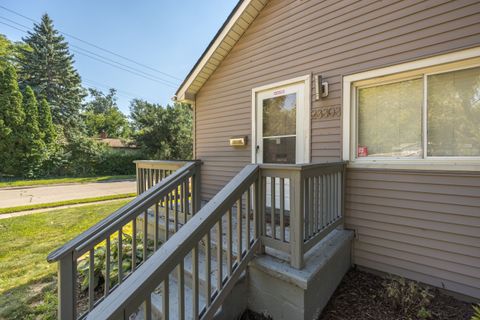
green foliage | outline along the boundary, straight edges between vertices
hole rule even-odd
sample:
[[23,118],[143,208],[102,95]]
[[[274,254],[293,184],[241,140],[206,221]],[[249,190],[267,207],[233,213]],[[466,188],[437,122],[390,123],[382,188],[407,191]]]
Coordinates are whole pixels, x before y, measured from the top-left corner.
[[34,25],[33,32],[28,31],[28,36],[23,39],[29,48],[21,50],[21,55],[18,60],[19,62],[21,82],[23,86],[30,85],[40,98],[46,98],[52,109],[53,122],[70,128],[79,126],[79,112],[82,100],[85,95],[81,83],[80,76],[73,66],[73,55],[69,52],[68,45],[63,36],[54,28],[52,21],[46,13],[42,18],[40,23]]
[[119,109],[116,102],[116,89],[110,89],[108,94],[105,94],[95,89],[90,88],[89,93],[92,98],[84,107],[85,111],[83,115],[87,132],[91,136],[97,136],[103,134],[109,137],[113,137],[118,138],[120,137],[127,138],[130,132],[129,124],[127,118]]
[[[95,289],[98,289],[100,285],[104,283],[107,276],[105,272],[106,258],[106,243],[96,247],[94,253],[94,285]],[[126,233],[122,233],[122,271],[124,275],[130,272],[132,268],[132,252],[133,248],[132,243],[132,236]],[[110,243],[111,262],[112,268],[110,274],[110,283],[113,287],[118,281],[118,272],[119,244],[118,237],[115,237]],[[81,283],[81,290],[84,291],[89,288],[89,280],[90,256],[86,255],[85,258],[78,263],[78,271]],[[143,261],[143,251],[144,247],[142,234],[138,234],[136,240],[136,251],[135,249],[136,263],[138,264]],[[150,255],[153,251],[153,241],[148,239],[147,246],[147,255]]]
[[5,69],[9,65],[16,65],[16,62],[21,53],[20,53],[23,48],[28,50],[28,46],[21,42],[13,42],[8,39],[2,34],[0,34],[0,71]]
[[52,121],[51,109],[46,99],[42,98],[40,101],[38,108],[39,120],[39,126],[42,136],[42,138],[46,145],[49,146],[56,140],[57,134],[55,127]]
[[478,305],[473,305],[474,313],[474,314],[471,319],[472,320],[480,320],[480,304]]
[[165,159],[173,159],[180,160],[191,159],[192,155],[192,114],[190,105],[176,103],[172,106],[168,105],[165,108],[160,105],[146,102],[146,101],[136,99],[132,101],[130,109],[133,122],[134,132],[134,138],[136,142],[145,152],[150,158]]
[[135,166],[133,161],[143,159],[145,155],[139,150],[117,150],[108,148],[100,155],[99,160],[96,164],[94,170],[97,175],[109,174],[120,175],[132,175],[136,174]]
[[41,165],[45,152],[45,147],[39,127],[37,102],[33,90],[27,85],[23,99],[23,107],[25,114],[25,119],[22,130],[22,148],[15,151],[21,152],[21,169],[24,176],[29,177],[35,177]]
[[1,174],[19,174],[18,164],[21,159],[21,155],[18,149],[22,147],[22,138],[21,131],[25,118],[25,114],[22,107],[22,96],[17,81],[17,75],[13,66],[7,65],[6,69],[0,74],[0,152]]
[[403,278],[393,276],[386,279],[383,283],[386,293],[388,299],[392,305],[392,307],[396,309],[398,313],[406,318],[413,318],[426,319],[431,318],[432,314],[428,309],[431,301],[434,296],[427,288],[424,288],[414,281],[408,281]]

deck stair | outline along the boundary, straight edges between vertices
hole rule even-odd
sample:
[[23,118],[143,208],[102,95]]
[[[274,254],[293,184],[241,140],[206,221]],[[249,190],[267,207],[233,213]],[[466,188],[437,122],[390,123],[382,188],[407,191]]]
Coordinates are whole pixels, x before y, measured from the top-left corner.
[[[343,195],[344,163],[305,165],[247,165],[212,199],[201,209],[199,203],[200,195],[199,162],[188,162],[181,165],[161,162],[164,167],[156,167],[154,162],[137,162],[138,196],[134,201],[49,256],[49,261],[59,261],[59,288],[60,306],[59,315],[61,319],[206,319],[231,317],[243,308],[270,308],[267,303],[250,305],[246,296],[256,296],[248,288],[262,282],[264,278],[270,276],[267,265],[280,267],[286,273],[277,281],[285,281],[290,275],[294,277],[286,282],[295,285],[299,278],[293,275],[303,275],[307,282],[326,270],[312,267],[311,263],[329,265],[329,261],[319,262],[311,258],[316,251],[330,252],[334,247],[343,252],[348,249],[348,236],[337,237],[336,246],[323,246],[343,221]],[[114,266],[123,264],[109,252],[113,239],[118,239],[121,251],[123,231],[132,235],[132,248],[144,243],[142,258],[132,257],[133,272],[118,275],[118,284],[111,283],[109,276],[105,282],[100,295],[93,290],[94,259],[99,246],[106,244],[107,256],[102,273],[111,274]],[[75,284],[78,280],[77,267],[78,261],[90,257],[89,286],[86,306],[79,307],[78,292]],[[330,256],[341,257],[339,270],[345,269],[345,253]],[[304,297],[312,291],[311,286],[299,285]],[[238,296],[241,291],[236,308],[230,308],[229,301]],[[255,263],[256,256],[270,259],[262,259]],[[250,281],[239,281],[247,277],[252,277]],[[253,273],[249,276],[248,269],[249,264]]]

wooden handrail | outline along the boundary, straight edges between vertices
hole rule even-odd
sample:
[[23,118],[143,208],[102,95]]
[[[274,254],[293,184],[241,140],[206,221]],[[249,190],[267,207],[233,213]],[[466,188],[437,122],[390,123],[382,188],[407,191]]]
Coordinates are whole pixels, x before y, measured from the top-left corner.
[[[210,319],[221,304],[245,268],[259,245],[257,232],[255,230],[252,241],[247,241],[248,245],[244,253],[241,246],[242,232],[237,233],[237,247],[240,242],[240,249],[237,253],[237,261],[233,265],[231,248],[232,234],[231,220],[232,216],[232,208],[237,202],[237,224],[242,222],[241,212],[242,208],[241,200],[247,191],[247,199],[250,199],[251,189],[258,190],[257,184],[259,169],[257,165],[248,165],[238,174],[211,200],[189,221],[187,225],[174,235],[145,263],[122,284],[117,290],[107,297],[104,302],[87,315],[87,319],[128,319],[130,314],[143,304],[147,315],[151,310],[151,294],[157,287],[163,283],[163,289],[168,290],[169,274],[178,267],[180,279],[183,279],[183,262],[186,256],[191,252],[198,267],[198,244],[204,239],[210,239],[211,230],[216,226],[222,229],[222,216],[227,215],[227,262],[226,279],[220,274],[222,288],[218,288],[216,293],[208,292],[206,308],[202,311],[198,307],[198,268],[194,270],[192,276],[197,286],[192,289],[197,295],[193,302],[194,318]],[[180,296],[179,304],[181,313],[184,297]],[[220,231],[220,239],[217,243],[221,250],[222,240]],[[164,312],[169,312],[169,307],[164,305]],[[210,284],[210,277],[204,281]],[[222,270],[222,262],[218,269]],[[254,215],[258,214],[255,207]],[[205,244],[209,248],[210,242]],[[163,293],[168,296],[168,291]],[[250,202],[246,202],[248,208]],[[179,285],[183,286],[182,280]],[[258,196],[254,193],[254,197]]]
[[[95,297],[94,262],[97,244],[105,243],[105,276],[104,297],[115,291],[115,286],[110,285],[110,273],[112,269],[111,245],[112,237],[118,239],[118,252],[117,256],[118,274],[118,283],[122,283],[127,276],[123,272],[123,248],[124,228],[128,225],[133,228],[131,232],[132,272],[136,269],[140,263],[145,263],[149,257],[149,250],[157,251],[159,246],[159,224],[160,214],[164,215],[165,231],[167,239],[169,235],[169,221],[173,214],[175,232],[192,216],[199,210],[199,172],[200,162],[196,161],[187,162],[170,175],[164,177],[155,185],[118,210],[61,247],[48,255],[47,261],[59,263],[58,291],[59,297],[59,319],[77,319],[77,286],[78,259],[84,259],[84,254],[89,253],[90,266],[88,272],[88,313],[102,298]],[[149,248],[149,214],[154,214],[155,227],[153,231],[152,248]],[[137,246],[139,241],[143,242],[141,261],[137,264]],[[137,218],[143,219],[143,223],[141,237],[137,234]],[[180,213],[183,217],[183,224],[179,220]]]

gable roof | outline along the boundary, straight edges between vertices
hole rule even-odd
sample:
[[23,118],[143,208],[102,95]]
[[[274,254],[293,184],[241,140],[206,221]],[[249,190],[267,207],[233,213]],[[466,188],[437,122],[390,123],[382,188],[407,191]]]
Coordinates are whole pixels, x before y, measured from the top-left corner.
[[194,102],[196,94],[228,54],[268,1],[269,0],[239,0],[239,1],[222,26],[182,83],[176,93],[176,100],[182,102]]

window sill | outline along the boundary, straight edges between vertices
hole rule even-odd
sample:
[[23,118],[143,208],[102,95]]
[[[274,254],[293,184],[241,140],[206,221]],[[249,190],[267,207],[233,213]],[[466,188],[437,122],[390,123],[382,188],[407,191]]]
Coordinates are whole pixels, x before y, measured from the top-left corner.
[[440,160],[355,160],[348,162],[347,168],[364,168],[381,169],[404,170],[446,171],[463,171],[480,172],[480,160],[445,160]]

